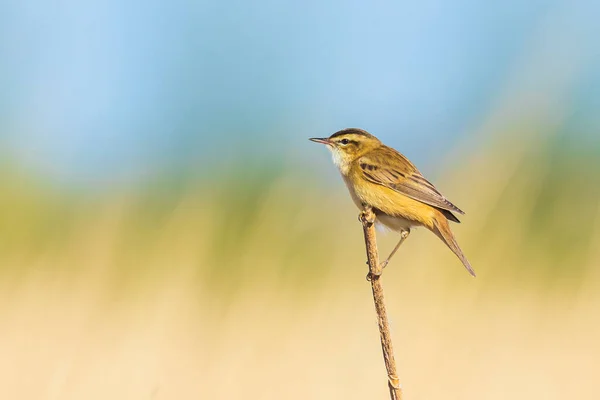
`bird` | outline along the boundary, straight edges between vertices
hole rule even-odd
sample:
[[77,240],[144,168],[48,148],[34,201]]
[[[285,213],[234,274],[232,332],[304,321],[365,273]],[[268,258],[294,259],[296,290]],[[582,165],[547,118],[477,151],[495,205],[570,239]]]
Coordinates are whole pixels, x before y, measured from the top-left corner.
[[458,244],[448,222],[460,223],[455,213],[464,214],[464,212],[443,196],[406,157],[396,150],[383,144],[378,138],[363,129],[355,128],[347,128],[338,131],[326,138],[310,138],[311,141],[323,144],[330,150],[334,163],[339,170],[352,199],[359,209],[363,209],[367,206],[372,208],[377,222],[399,233],[401,238],[381,267],[385,267],[414,227],[425,227],[443,241],[459,259],[470,274],[475,277],[475,272]]

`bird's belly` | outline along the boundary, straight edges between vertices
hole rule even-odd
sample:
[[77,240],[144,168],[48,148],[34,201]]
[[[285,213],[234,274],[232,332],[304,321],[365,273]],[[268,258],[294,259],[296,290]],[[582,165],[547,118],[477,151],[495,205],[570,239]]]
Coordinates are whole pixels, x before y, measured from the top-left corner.
[[397,231],[410,231],[410,228],[416,225],[419,225],[419,223],[402,217],[391,216],[383,213],[376,213],[376,217],[378,222],[392,230]]
[[377,216],[377,221],[388,228],[395,231],[403,231],[415,226],[425,226],[429,227],[429,221],[433,208],[425,204],[407,197],[390,189],[378,185],[366,186],[362,187],[362,191],[357,191],[355,187],[347,176],[342,175],[352,198],[357,207],[361,209],[366,205],[372,206]]
[[[421,224],[416,221],[407,219],[403,217],[399,216],[395,216],[389,215],[379,210],[376,210],[376,218],[379,223],[394,231],[408,231],[411,227],[416,226]],[[345,182],[350,194],[353,201],[359,209],[363,209],[363,204],[360,198],[354,189],[354,187],[346,176],[343,176]]]

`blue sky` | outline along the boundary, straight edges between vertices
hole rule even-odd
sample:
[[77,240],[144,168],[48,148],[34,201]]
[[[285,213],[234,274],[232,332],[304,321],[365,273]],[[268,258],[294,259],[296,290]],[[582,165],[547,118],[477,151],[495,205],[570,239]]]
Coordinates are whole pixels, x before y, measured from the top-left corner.
[[[474,130],[523,69],[524,81],[541,76],[550,86],[562,72],[554,67],[567,60],[577,76],[570,84],[578,123],[598,127],[598,115],[600,72],[598,48],[600,4],[592,1],[528,1],[487,2],[465,1],[381,2],[171,1],[67,1],[52,4],[36,0],[4,2],[0,6],[0,143],[7,154],[19,164],[50,179],[91,184],[132,179],[152,169],[190,158],[210,160],[218,149],[226,149],[232,158],[242,151],[268,157],[311,136],[324,136],[348,125],[366,128],[422,163],[430,162],[456,139]],[[541,60],[528,55],[542,53]]]

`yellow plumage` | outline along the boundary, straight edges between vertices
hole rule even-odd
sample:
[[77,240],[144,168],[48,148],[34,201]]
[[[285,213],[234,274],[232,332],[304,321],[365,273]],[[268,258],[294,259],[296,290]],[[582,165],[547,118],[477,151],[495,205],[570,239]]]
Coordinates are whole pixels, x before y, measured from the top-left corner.
[[464,213],[449,201],[428,181],[424,177],[408,159],[395,150],[382,144],[378,139],[364,130],[350,128],[335,133],[328,138],[312,138],[313,141],[326,144],[332,153],[334,162],[340,171],[353,200],[361,210],[365,204],[372,207],[379,222],[396,231],[405,232],[402,237],[405,238],[412,226],[423,226],[435,233],[459,258],[470,273],[476,275],[457,243],[450,229],[448,221],[460,222],[453,213]]

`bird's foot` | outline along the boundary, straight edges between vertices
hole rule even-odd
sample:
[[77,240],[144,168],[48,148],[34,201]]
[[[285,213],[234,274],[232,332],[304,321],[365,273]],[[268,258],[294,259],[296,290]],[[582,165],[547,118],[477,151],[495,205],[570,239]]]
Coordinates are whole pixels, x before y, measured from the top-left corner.
[[370,282],[372,281],[380,278],[382,274],[381,272],[377,273],[369,272],[366,276],[366,280]]
[[360,212],[358,218],[361,223],[371,225],[374,223],[376,218],[374,213],[370,209],[365,211],[364,210]]

